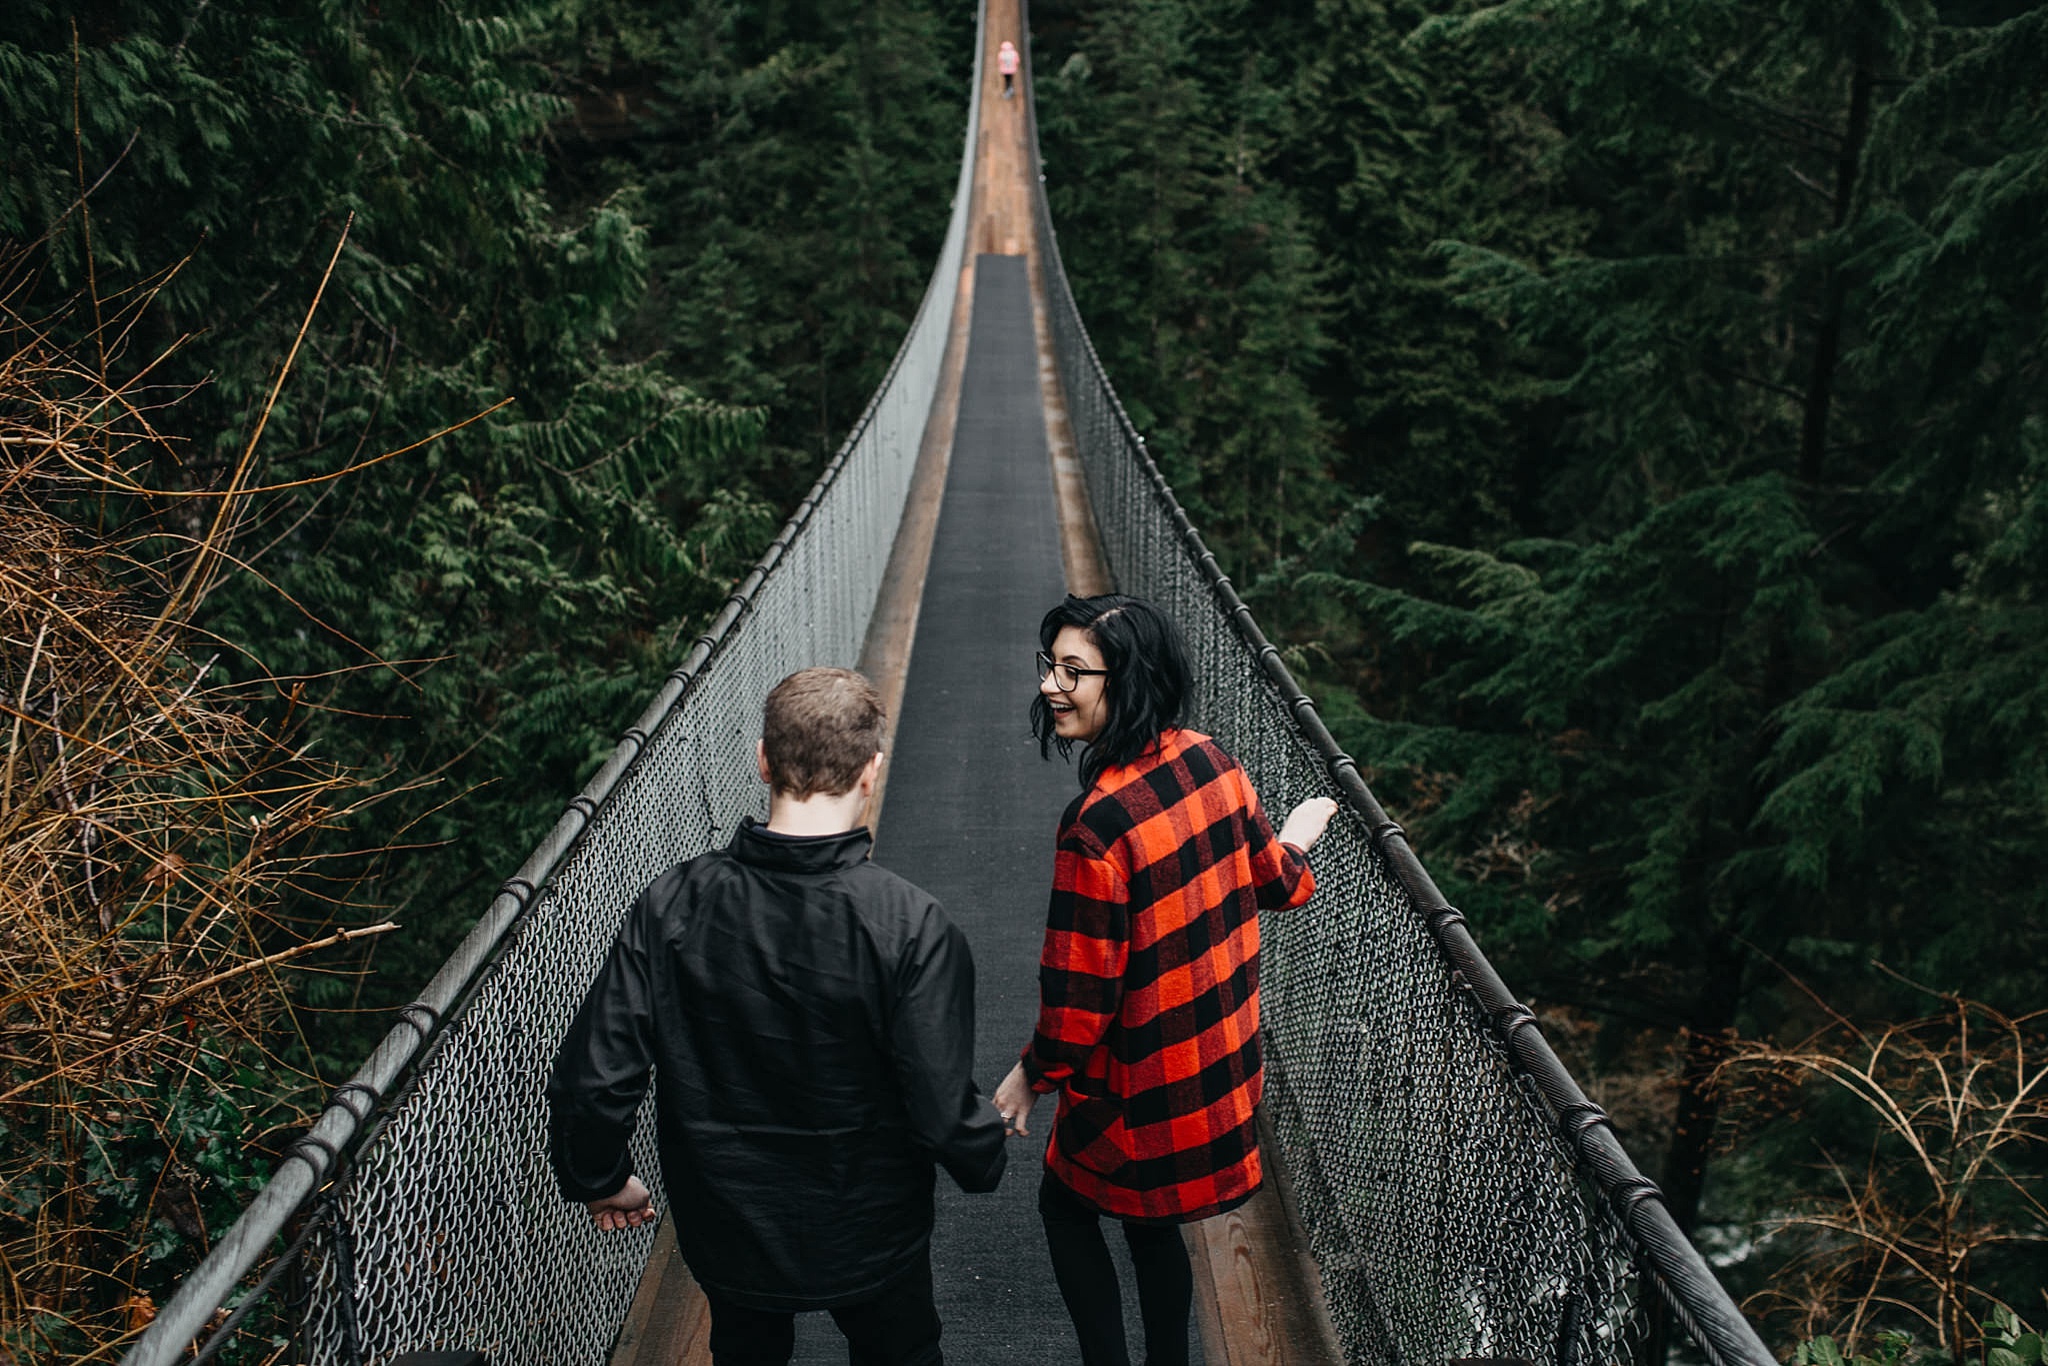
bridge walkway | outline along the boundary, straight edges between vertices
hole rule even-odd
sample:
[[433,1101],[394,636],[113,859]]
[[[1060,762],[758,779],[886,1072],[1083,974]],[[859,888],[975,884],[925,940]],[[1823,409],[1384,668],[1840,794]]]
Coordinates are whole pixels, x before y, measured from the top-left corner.
[[[1073,455],[1045,320],[1042,259],[1035,247],[1024,92],[1004,101],[993,49],[1006,35],[1025,47],[1015,0],[989,0],[970,244],[945,368],[863,667],[879,682],[897,720],[886,782],[877,800],[877,861],[935,893],[970,938],[977,961],[977,1080],[990,1092],[1013,1062],[1035,1019],[1037,959],[1057,816],[1077,789],[1073,767],[1040,759],[1025,716],[1035,681],[1029,662],[1039,618],[1063,593],[1109,589]],[[964,1196],[942,1178],[933,1248],[935,1286],[950,1361],[992,1366],[1078,1361],[1077,1347],[1047,1260],[1034,1203],[1051,1103],[1040,1104],[1031,1137],[1012,1140],[1010,1173],[994,1195]],[[1197,1276],[1197,1358],[1215,1366],[1341,1361],[1301,1238],[1275,1192],[1246,1209],[1189,1229]],[[614,1359],[618,1366],[709,1362],[703,1302],[666,1236],[660,1240]],[[799,1316],[796,1362],[809,1366],[845,1361],[844,1342],[825,1314]],[[1130,1340],[1141,1341],[1124,1246],[1110,1238],[1125,1285]]]
[[[983,254],[975,263],[972,324],[955,437],[891,759],[892,777],[878,829],[876,859],[939,897],[973,944],[977,968],[976,1077],[989,1092],[1013,1062],[1035,1019],[1037,959],[1057,816],[1076,789],[1072,768],[1040,760],[1026,721],[1037,620],[1066,590],[1035,367],[1024,257]],[[1010,1172],[993,1195],[966,1197],[942,1178],[933,1252],[935,1281],[950,1356],[965,1362],[1049,1362],[1076,1358],[1073,1340],[1044,1252],[1034,1202],[1042,1128],[1012,1142]],[[845,1349],[827,1318],[807,1315],[804,1362],[843,1361]]]

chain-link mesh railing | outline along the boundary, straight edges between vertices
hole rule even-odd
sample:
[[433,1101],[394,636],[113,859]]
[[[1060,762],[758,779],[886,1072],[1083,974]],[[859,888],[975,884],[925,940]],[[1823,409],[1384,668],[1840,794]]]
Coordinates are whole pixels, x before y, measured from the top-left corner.
[[[766,814],[752,759],[762,700],[777,680],[807,665],[856,663],[878,595],[932,404],[950,329],[966,238],[981,88],[978,54],[951,221],[921,309],[886,378],[844,446],[763,558],[607,763],[362,1070],[344,1087],[257,1199],[126,1358],[127,1366],[169,1366],[208,1328],[203,1358],[230,1343],[238,1324],[215,1316],[281,1290],[285,1260],[296,1258],[298,1362],[359,1366],[407,1351],[478,1349],[496,1366],[602,1363],[630,1304],[655,1231],[597,1234],[584,1210],[561,1200],[548,1167],[544,1085],[556,1048],[633,898],[664,869],[727,839],[742,816]],[[635,1142],[635,1168],[658,1184],[650,1097]]]
[[1319,893],[1305,911],[1263,917],[1263,1031],[1272,1129],[1320,1268],[1326,1302],[1350,1361],[1375,1366],[1502,1358],[1571,1366],[1632,1360],[1659,1314],[1668,1312],[1715,1366],[1769,1366],[1773,1359],[1690,1244],[1537,1031],[1533,1014],[1506,990],[1252,619],[1160,475],[1106,379],[1064,275],[1041,177],[1035,204],[1049,324],[1064,396],[1108,568],[1119,589],[1161,604],[1186,632],[1200,678],[1199,726],[1238,757],[1275,810],[1320,793],[1344,806],[1315,852]]

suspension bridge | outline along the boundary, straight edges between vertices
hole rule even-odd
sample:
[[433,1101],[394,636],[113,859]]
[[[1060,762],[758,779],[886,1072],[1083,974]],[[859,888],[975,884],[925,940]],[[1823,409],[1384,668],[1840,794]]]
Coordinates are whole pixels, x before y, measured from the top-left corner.
[[[777,679],[808,664],[856,664],[878,681],[899,721],[875,810],[878,860],[936,893],[970,937],[980,969],[977,1076],[991,1089],[1030,1033],[1052,829],[1075,784],[1071,768],[1041,761],[1023,723],[1038,616],[1064,592],[1130,591],[1167,607],[1189,636],[1201,678],[1197,724],[1239,757],[1273,810],[1324,793],[1343,806],[1315,857],[1320,890],[1308,907],[1262,927],[1268,1189],[1242,1210],[1190,1227],[1200,1346],[1208,1366],[1349,1361],[1364,1366],[1490,1361],[1576,1366],[1682,1358],[1726,1366],[1769,1366],[1773,1358],[1477,946],[1223,576],[1119,405],[1067,285],[1042,184],[1029,63],[1008,99],[992,58],[1004,37],[1030,52],[1022,0],[983,0],[952,218],[923,302],[888,374],[841,450],[718,617],[481,920],[124,1359],[131,1366],[190,1361],[589,1363],[708,1363],[706,1311],[669,1230],[691,1214],[661,1201],[650,1098],[634,1153],[665,1214],[659,1227],[603,1234],[557,1195],[547,1162],[544,1082],[555,1048],[634,895],[667,866],[719,843],[766,802],[751,765],[762,697]],[[1033,1156],[1020,1146],[1006,1188],[989,1198],[942,1192],[932,1254],[949,1358],[962,1363],[1052,1362],[1077,1356],[1037,1230]],[[838,1336],[815,1314],[799,1336],[799,1361],[842,1360]]]

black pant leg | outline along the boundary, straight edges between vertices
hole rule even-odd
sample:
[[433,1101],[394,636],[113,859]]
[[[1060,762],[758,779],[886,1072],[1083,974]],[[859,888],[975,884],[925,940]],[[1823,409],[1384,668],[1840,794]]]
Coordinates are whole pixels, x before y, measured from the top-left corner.
[[891,1283],[875,1299],[829,1311],[847,1340],[850,1366],[942,1366],[941,1340],[942,1326],[935,1305],[932,1275],[927,1251],[914,1268]]
[[1146,1349],[1146,1366],[1189,1366],[1189,1329],[1193,1292],[1193,1275],[1180,1224],[1146,1224],[1125,1222],[1124,1232],[1135,1270]]
[[1129,1366],[1118,1278],[1100,1225],[1100,1213],[1079,1199],[1048,1173],[1042,1180],[1038,1202],[1055,1278],[1078,1336],[1084,1366]]
[[706,1291],[711,1318],[709,1346],[714,1366],[786,1366],[794,1355],[793,1313],[755,1309],[732,1304]]

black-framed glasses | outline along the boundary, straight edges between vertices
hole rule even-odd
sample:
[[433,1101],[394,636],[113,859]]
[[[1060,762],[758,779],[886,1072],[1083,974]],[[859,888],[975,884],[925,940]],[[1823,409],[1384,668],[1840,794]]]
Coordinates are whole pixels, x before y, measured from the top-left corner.
[[1109,677],[1111,671],[1099,669],[1087,669],[1056,661],[1044,651],[1038,651],[1035,655],[1039,680],[1043,683],[1050,675],[1057,690],[1064,693],[1069,693],[1079,686],[1082,678],[1092,676]]

